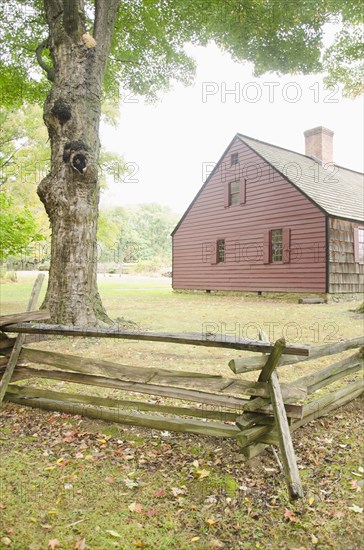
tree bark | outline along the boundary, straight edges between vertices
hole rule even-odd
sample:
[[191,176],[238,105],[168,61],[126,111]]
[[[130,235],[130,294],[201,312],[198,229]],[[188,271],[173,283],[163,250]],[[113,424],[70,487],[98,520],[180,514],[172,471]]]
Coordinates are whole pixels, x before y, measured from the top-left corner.
[[111,42],[119,0],[97,1],[95,8],[95,39],[87,33],[83,0],[44,0],[45,12],[49,29],[49,37],[45,45],[49,49],[53,65],[53,71],[47,71],[48,77],[54,83],[44,105],[44,120],[47,127],[51,146],[51,171],[38,185],[38,194],[44,205],[50,221],[52,233],[51,242],[51,259],[47,292],[43,306],[49,308],[52,322],[70,324],[93,325],[100,321],[109,322],[97,288],[97,233],[99,198],[98,163],[100,147],[99,136],[102,84]]

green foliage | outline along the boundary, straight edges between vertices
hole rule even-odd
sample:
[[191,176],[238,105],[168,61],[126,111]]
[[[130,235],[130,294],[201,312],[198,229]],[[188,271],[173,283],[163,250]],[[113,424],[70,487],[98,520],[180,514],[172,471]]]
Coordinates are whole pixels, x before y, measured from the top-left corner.
[[[311,73],[326,70],[330,84],[344,83],[347,94],[356,95],[362,90],[363,68],[359,61],[362,51],[362,33],[363,13],[361,0],[346,2],[339,0],[301,0],[297,2],[290,0],[231,0],[224,2],[220,0],[135,0],[121,3],[113,37],[112,47],[104,83],[105,97],[113,98],[118,96],[120,86],[126,90],[154,99],[175,81],[189,84],[193,78],[196,62],[184,51],[187,43],[206,45],[211,39],[238,61],[249,61],[254,64],[256,76],[271,71],[282,73]],[[6,106],[19,106],[25,101],[30,102],[41,101],[50,85],[37,64],[35,52],[38,45],[47,38],[43,0],[9,0],[0,4],[0,38],[3,45],[0,57],[2,104]],[[325,24],[336,24],[338,29],[334,44],[326,48],[323,43]],[[95,1],[85,0],[87,26],[92,31]],[[46,49],[42,55],[43,61],[50,65],[49,55]]]
[[0,59],[0,71],[2,75],[0,89],[1,93],[0,105],[10,108],[18,108],[25,103],[43,103],[46,92],[50,89],[50,84],[46,79],[36,61],[36,48],[47,36],[44,13],[44,4],[42,0],[24,1],[9,0],[0,3],[0,40],[2,44]]
[[36,105],[29,105],[13,111],[0,109],[1,132],[0,137],[0,183],[9,195],[11,195],[14,202],[20,208],[25,205],[35,218],[40,229],[45,233],[48,229],[48,219],[37,195],[37,186],[43,177],[48,173],[50,165],[50,151],[46,129],[43,123],[41,108]]
[[325,84],[329,86],[338,82],[345,82],[344,95],[350,97],[355,97],[360,95],[364,90],[364,67],[363,63],[364,53],[364,45],[362,41],[363,35],[362,27],[346,24],[342,31],[336,35],[333,45],[325,52],[324,59],[324,65],[328,74],[325,80]]
[[30,254],[29,248],[46,238],[48,230],[48,219],[36,193],[37,185],[42,177],[47,173],[49,165],[49,148],[47,144],[47,133],[42,121],[41,110],[39,106],[26,106],[14,111],[9,111],[4,108],[0,109],[1,132],[0,137],[0,208],[1,212],[0,233],[0,256],[1,260],[21,255],[22,260]]
[[0,191],[0,210],[1,214],[0,225],[0,259],[3,260],[10,256],[14,256],[21,253],[33,242],[42,240],[43,236],[38,233],[37,224],[29,210],[25,207],[21,212],[16,208],[12,199],[5,191]]

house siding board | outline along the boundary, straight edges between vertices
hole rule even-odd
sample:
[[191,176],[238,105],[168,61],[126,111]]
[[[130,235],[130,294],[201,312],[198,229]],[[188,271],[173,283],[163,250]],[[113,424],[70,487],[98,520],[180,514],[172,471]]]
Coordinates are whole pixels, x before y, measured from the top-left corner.
[[354,246],[354,233],[356,228],[364,226],[360,223],[334,218],[329,218],[329,292],[334,294],[337,293],[364,293],[364,264],[360,264],[356,262]]
[[[325,214],[282,176],[239,139],[235,139],[204,187],[197,196],[173,235],[173,288],[178,289],[193,289],[310,292],[325,292],[326,273],[325,232]],[[290,228],[291,254],[288,263],[264,264],[263,255],[264,234],[275,228]],[[225,208],[226,187],[230,182],[241,178],[245,179],[246,203]],[[221,238],[225,239],[226,256],[224,264],[211,265],[209,254],[210,245]],[[239,164],[230,168],[230,154],[239,152]]]

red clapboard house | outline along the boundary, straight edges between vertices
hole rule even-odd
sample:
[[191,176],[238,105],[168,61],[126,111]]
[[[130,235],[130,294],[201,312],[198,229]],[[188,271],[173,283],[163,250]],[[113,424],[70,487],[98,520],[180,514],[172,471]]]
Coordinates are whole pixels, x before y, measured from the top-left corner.
[[173,241],[173,289],[232,290],[267,292],[359,293],[364,291],[364,213],[363,174],[335,165],[332,158],[333,144],[333,132],[323,127],[318,127],[305,132],[306,154],[301,154],[239,134],[236,135],[172,233]]

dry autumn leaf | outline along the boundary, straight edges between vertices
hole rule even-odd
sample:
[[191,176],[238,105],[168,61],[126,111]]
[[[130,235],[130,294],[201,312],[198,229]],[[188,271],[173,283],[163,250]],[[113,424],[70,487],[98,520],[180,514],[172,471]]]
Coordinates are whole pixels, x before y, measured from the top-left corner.
[[197,473],[200,479],[202,479],[208,477],[210,475],[210,471],[206,471],[208,470],[200,469],[202,470],[197,470]]
[[178,497],[178,496],[186,494],[184,493],[186,492],[182,489],[176,488],[177,487],[172,487],[171,490],[174,497]]
[[75,550],[85,550],[86,548],[86,540],[87,539],[83,538],[79,540],[75,543]]
[[132,502],[128,507],[128,508],[131,512],[140,513],[141,513],[143,508],[141,504],[140,503]]
[[54,550],[56,548],[60,548],[61,546],[61,544],[58,539],[50,539],[48,543],[48,548],[51,548],[49,549]]
[[113,530],[106,530],[106,533],[115,538],[122,538],[122,537],[117,531]]
[[348,509],[356,513],[363,513],[363,507],[360,507],[355,504],[351,505],[353,506],[348,507]]
[[295,516],[293,512],[287,509],[286,509],[284,514],[284,518],[288,521],[293,522],[291,523],[296,523],[298,521],[296,516]]

